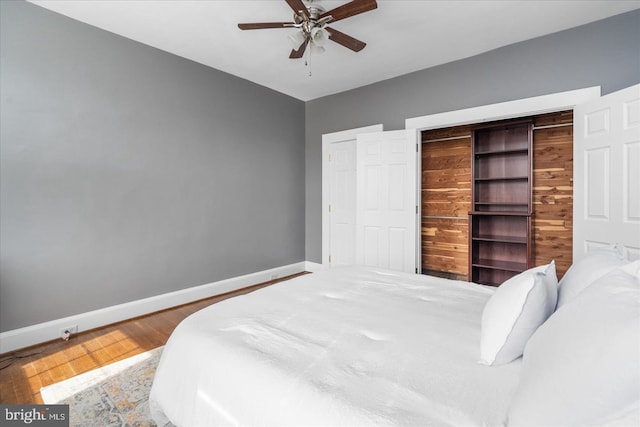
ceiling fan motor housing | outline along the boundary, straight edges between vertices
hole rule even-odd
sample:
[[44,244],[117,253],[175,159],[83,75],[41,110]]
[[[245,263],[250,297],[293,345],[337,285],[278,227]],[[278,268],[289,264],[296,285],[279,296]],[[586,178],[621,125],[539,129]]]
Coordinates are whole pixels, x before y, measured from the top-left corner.
[[324,19],[320,20],[319,17],[327,10],[324,8],[316,4],[312,1],[309,1],[307,7],[308,17],[303,11],[299,11],[294,14],[294,22],[302,27],[305,33],[310,33],[313,28],[319,27],[323,27],[330,19]]

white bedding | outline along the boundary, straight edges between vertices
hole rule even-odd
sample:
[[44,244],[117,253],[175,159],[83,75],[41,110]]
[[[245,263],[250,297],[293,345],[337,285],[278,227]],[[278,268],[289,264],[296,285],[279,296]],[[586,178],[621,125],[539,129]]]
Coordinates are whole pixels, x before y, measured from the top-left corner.
[[170,423],[180,426],[240,425],[329,425],[494,426],[504,424],[510,399],[517,385],[521,366],[520,360],[501,366],[488,367],[478,363],[482,310],[494,289],[469,283],[425,276],[359,268],[339,268],[307,275],[215,304],[188,317],[176,329],[167,343],[151,390],[150,405],[153,417],[160,426]]

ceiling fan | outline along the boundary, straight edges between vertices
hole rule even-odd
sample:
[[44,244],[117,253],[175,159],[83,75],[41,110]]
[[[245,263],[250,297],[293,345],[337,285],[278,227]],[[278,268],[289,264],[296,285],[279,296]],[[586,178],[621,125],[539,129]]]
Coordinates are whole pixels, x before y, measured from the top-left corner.
[[294,59],[303,57],[308,45],[311,44],[311,49],[319,53],[324,51],[323,43],[327,38],[355,52],[361,51],[367,44],[333,28],[325,25],[378,8],[375,0],[353,0],[343,5],[327,11],[322,6],[318,5],[312,0],[307,0],[308,6],[301,0],[285,0],[294,12],[293,22],[241,23],[237,26],[242,30],[277,28],[296,28],[301,31],[290,37],[294,47],[288,57]]

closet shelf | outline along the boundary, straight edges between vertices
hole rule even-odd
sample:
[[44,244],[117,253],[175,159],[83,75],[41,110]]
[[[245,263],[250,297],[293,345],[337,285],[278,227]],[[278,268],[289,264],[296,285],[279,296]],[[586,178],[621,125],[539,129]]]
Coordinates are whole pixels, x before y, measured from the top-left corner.
[[520,272],[526,270],[527,266],[526,262],[505,261],[501,260],[487,259],[477,259],[472,262],[473,267],[489,269],[498,270],[510,271],[515,272]]
[[[512,211],[480,211],[474,210],[476,211],[470,211],[468,215],[485,216],[510,216],[529,217],[534,214],[530,212]],[[515,205],[513,206],[527,206],[525,205],[519,205],[521,204]]]
[[477,236],[473,236],[471,240],[479,241],[494,242],[503,243],[522,244],[526,244],[527,240],[526,236],[511,236],[489,235],[481,235]]
[[498,155],[501,156],[507,155],[526,154],[528,153],[528,149],[526,146],[525,148],[509,149],[499,150],[495,150],[477,151],[473,154],[477,157]]
[[504,176],[502,177],[479,177],[475,178],[476,183],[477,182],[498,181],[528,181],[528,176]]
[[[517,202],[495,201],[475,201],[474,203],[476,207],[483,206],[502,206],[509,207],[528,208],[528,204],[526,203]],[[505,209],[502,211],[507,212],[511,211],[514,212],[519,212],[516,210]],[[484,212],[476,210],[474,213],[479,213]]]

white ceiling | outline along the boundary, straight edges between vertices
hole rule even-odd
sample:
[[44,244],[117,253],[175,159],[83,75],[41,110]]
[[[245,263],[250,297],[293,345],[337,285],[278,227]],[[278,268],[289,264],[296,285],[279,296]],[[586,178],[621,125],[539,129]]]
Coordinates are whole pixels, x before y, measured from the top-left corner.
[[[309,57],[309,65],[305,66],[305,58],[296,60],[287,58],[291,49],[288,38],[296,29],[272,29],[241,31],[236,27],[239,22],[292,21],[292,11],[284,0],[121,0],[30,0],[35,4],[97,27],[252,81],[304,101],[355,88],[411,72],[471,56],[506,45],[573,27],[639,8],[640,0],[500,0],[494,1],[480,0],[450,1],[440,0],[378,0],[378,9],[331,24],[335,28],[367,43],[367,47],[358,54],[332,42],[328,42],[326,53]],[[316,0],[328,11],[348,1]]]

